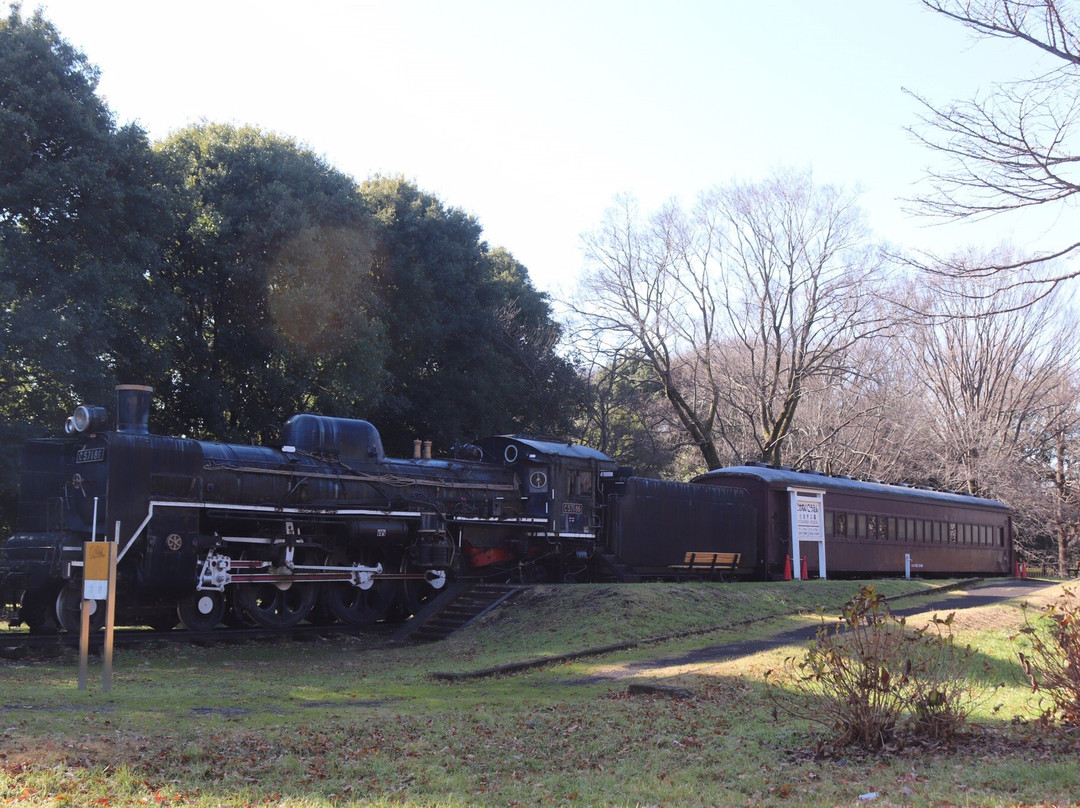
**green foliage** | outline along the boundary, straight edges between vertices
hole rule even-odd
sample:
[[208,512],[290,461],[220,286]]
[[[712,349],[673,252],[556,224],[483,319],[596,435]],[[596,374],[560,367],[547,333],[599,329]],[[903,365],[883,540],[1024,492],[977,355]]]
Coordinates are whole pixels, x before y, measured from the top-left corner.
[[1046,700],[1042,718],[1044,722],[1059,722],[1073,726],[1080,726],[1080,604],[1073,589],[1065,588],[1057,602],[1041,607],[1036,621],[1027,620],[1020,636],[1024,638],[1028,653],[1020,651],[1018,655],[1033,692],[1040,692]]
[[824,622],[801,660],[791,657],[772,692],[778,707],[793,716],[807,719],[831,734],[826,745],[834,749],[852,745],[875,750],[894,742],[906,715],[906,728],[917,736],[941,740],[953,739],[964,725],[977,696],[964,674],[974,654],[970,648],[957,649],[951,633],[952,615],[945,619],[934,618],[926,628],[910,631],[903,620],[890,614],[883,595],[867,584],[845,605],[839,622],[831,628]]
[[372,419],[380,425],[387,450],[409,445],[415,437],[426,437],[441,446],[487,434],[512,431],[567,433],[579,402],[584,399],[584,386],[570,365],[555,353],[560,329],[551,319],[548,301],[529,282],[526,269],[504,250],[489,251],[476,220],[399,178],[376,178],[363,183],[361,193],[381,229],[374,271],[394,362],[389,369],[385,395]]
[[500,302],[496,311],[497,325],[495,348],[505,356],[508,377],[500,407],[504,408],[516,431],[565,437],[574,433],[572,424],[582,411],[589,394],[588,385],[571,359],[565,358],[559,350],[563,339],[563,327],[555,321],[548,296],[536,290],[529,277],[527,268],[519,262],[504,248],[495,248],[487,256],[493,280],[499,290]]
[[169,305],[168,291],[155,284],[168,224],[166,197],[154,184],[154,160],[143,132],[133,127],[116,130],[110,112],[95,94],[97,73],[38,13],[24,21],[16,8],[0,25],[0,312],[0,375],[4,388],[0,411],[6,420],[53,423],[83,397],[110,390],[117,379],[128,381],[153,365],[169,327],[162,315]]
[[291,140],[254,129],[209,124],[192,127],[175,133],[156,147],[178,201],[176,247],[166,272],[184,310],[177,325],[176,359],[168,377],[160,381],[162,395],[175,402],[167,430],[245,441],[273,439],[275,427],[297,410],[314,409],[339,416],[370,408],[379,396],[387,353],[371,278],[373,226],[349,178],[329,168],[320,158]]
[[586,420],[584,441],[633,468],[640,477],[677,477],[676,464],[680,444],[685,445],[682,429],[671,422],[670,410],[661,385],[656,381],[654,373],[640,355],[617,356],[607,365],[595,371],[592,378],[592,403]]
[[[0,23],[0,441],[9,446],[29,434],[52,433],[80,400],[101,401],[116,382],[146,379],[168,364],[171,302],[169,290],[157,282],[169,225],[167,194],[154,182],[155,162],[144,134],[135,127],[116,129],[110,112],[96,95],[97,71],[38,12],[24,20],[17,6]],[[0,500],[14,499],[16,453],[6,451],[0,459]],[[10,510],[0,521],[10,521]]]

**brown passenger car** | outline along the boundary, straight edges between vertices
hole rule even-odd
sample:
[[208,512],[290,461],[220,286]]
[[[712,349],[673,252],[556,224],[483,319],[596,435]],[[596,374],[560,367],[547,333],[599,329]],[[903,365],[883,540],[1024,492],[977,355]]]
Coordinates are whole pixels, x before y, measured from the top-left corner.
[[754,577],[775,579],[783,575],[787,559],[796,555],[791,533],[801,529],[796,518],[793,529],[792,504],[820,502],[810,531],[824,541],[800,541],[800,556],[806,559],[810,576],[819,576],[819,551],[823,545],[827,577],[866,575],[903,575],[908,567],[913,575],[938,576],[967,575],[1003,576],[1013,574],[1013,540],[1010,510],[1000,502],[961,494],[877,483],[762,465],[748,465],[715,470],[695,478],[694,483],[745,489],[757,514]]

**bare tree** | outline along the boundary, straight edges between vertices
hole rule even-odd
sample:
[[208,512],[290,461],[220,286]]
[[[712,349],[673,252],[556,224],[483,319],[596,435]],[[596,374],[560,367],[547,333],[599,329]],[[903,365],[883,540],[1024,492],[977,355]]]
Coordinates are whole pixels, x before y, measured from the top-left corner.
[[[1008,499],[1007,482],[1021,466],[1043,455],[1050,436],[1047,430],[1067,370],[1076,354],[1077,329],[1066,317],[1063,303],[1055,296],[1045,297],[1028,287],[993,288],[990,279],[940,278],[936,285],[908,293],[917,306],[931,315],[928,321],[911,323],[904,341],[904,358],[913,365],[922,384],[926,423],[930,425],[939,454],[939,468],[927,471],[939,482],[980,495],[993,494]],[[1035,470],[1028,465],[1025,475],[1045,478],[1045,467]],[[978,258],[958,263],[987,264]]]
[[725,333],[732,347],[722,352],[725,384],[721,394],[730,409],[755,427],[760,459],[779,465],[799,404],[810,385],[841,379],[856,370],[849,358],[854,345],[886,328],[877,298],[883,267],[854,196],[832,186],[815,186],[809,174],[786,173],[756,185],[733,185],[706,196],[701,209],[720,239],[723,272],[717,279]]
[[639,355],[624,355],[606,352],[596,357],[586,372],[592,392],[592,401],[582,425],[585,443],[619,459],[620,463],[632,466],[640,476],[677,477],[676,459],[686,443],[685,433],[674,420],[672,410],[655,380],[655,376]]
[[[1059,385],[1048,399],[1041,419],[1033,426],[1029,440],[1030,468],[1036,472],[1037,486],[1026,499],[1022,512],[1018,514],[1019,523],[1030,534],[1046,534],[1052,545],[1051,555],[1060,575],[1065,577],[1071,561],[1074,566],[1080,515],[1080,468],[1077,464],[1077,456],[1080,451],[1080,408],[1077,403],[1080,380],[1072,367],[1063,369]],[[1042,555],[1042,547],[1029,548],[1028,557],[1033,560]]]
[[[1057,69],[996,86],[984,95],[942,106],[916,95],[923,108],[922,125],[912,130],[923,143],[945,158],[944,168],[930,172],[930,191],[915,200],[923,211],[953,219],[976,218],[1046,206],[1054,206],[1057,216],[1070,209],[1080,184],[1075,168],[1080,159],[1076,131],[1080,109],[1080,26],[1076,9],[1062,0],[921,0],[926,8],[956,21],[983,37],[1012,39],[1033,46],[1057,61]],[[1040,253],[979,267],[948,265],[948,270],[995,274],[1023,267],[1036,267],[1076,253],[1080,242],[1072,238]],[[1070,269],[1060,272],[1048,279],[1052,281],[1076,276],[1080,270]]]
[[[713,381],[709,346],[715,326],[715,302],[707,280],[713,257],[708,244],[701,244],[680,208],[670,203],[648,221],[643,221],[633,200],[624,196],[607,213],[601,228],[585,237],[586,255],[591,266],[583,282],[575,307],[602,353],[611,357],[639,355],[668,401],[678,421],[711,469],[720,465],[713,432],[718,406],[718,387]],[[680,383],[680,378],[694,379],[691,384]]]
[[659,384],[678,421],[710,469],[720,466],[722,454],[733,455],[751,444],[759,458],[778,464],[807,385],[848,371],[846,351],[881,326],[880,314],[872,301],[882,267],[853,196],[830,186],[815,187],[809,174],[785,172],[758,184],[734,184],[701,196],[689,213],[672,202],[644,222],[631,201],[624,199],[607,216],[602,227],[585,238],[590,267],[578,296],[577,310],[609,353],[639,353]]
[[910,482],[920,477],[918,471],[927,465],[920,455],[930,442],[926,438],[926,422],[919,410],[915,393],[921,389],[909,362],[897,361],[897,344],[892,336],[884,334],[876,339],[863,341],[850,352],[849,361],[857,371],[818,384],[804,396],[797,427],[792,434],[788,453],[796,466],[813,468],[828,473],[899,482]]

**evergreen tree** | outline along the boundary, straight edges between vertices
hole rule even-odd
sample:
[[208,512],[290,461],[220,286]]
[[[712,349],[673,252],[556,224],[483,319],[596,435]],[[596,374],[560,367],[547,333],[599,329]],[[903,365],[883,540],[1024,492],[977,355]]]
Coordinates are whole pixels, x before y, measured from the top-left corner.
[[416,437],[430,439],[441,447],[487,434],[516,431],[566,432],[586,389],[569,363],[554,352],[561,332],[552,320],[548,300],[531,285],[526,269],[504,250],[491,251],[481,237],[478,221],[399,178],[375,178],[362,185],[362,193],[381,230],[375,272],[394,360],[385,395],[375,415],[387,446],[402,450]]
[[387,350],[380,323],[373,313],[371,223],[351,179],[327,166],[320,158],[289,139],[248,128],[204,124],[177,132],[156,147],[168,167],[169,183],[179,197],[176,248],[170,259],[170,282],[184,310],[176,335],[173,379],[166,394],[176,402],[171,429],[225,440],[274,441],[279,424],[297,410],[316,410],[335,415],[355,415],[369,410],[380,396]]
[[[168,360],[164,336],[170,331],[168,291],[158,285],[162,243],[169,223],[167,198],[154,184],[154,158],[144,133],[134,126],[117,128],[109,110],[96,94],[97,72],[37,11],[26,20],[16,6],[0,24],[0,442],[17,445],[27,435],[53,433],[79,401],[108,402],[114,383],[156,378]],[[16,452],[5,452],[0,460],[0,495],[9,507],[14,496]]]

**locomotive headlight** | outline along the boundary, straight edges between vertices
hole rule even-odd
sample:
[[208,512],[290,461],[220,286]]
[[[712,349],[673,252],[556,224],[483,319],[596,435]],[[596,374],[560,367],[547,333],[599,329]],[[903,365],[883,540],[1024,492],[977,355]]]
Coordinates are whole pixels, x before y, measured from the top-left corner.
[[79,406],[72,417],[71,422],[73,427],[76,432],[82,432],[86,430],[89,425],[90,417],[88,408],[84,406]]
[[94,406],[80,405],[64,427],[67,432],[73,430],[80,433],[88,431],[101,429],[107,425],[107,414],[104,408]]

